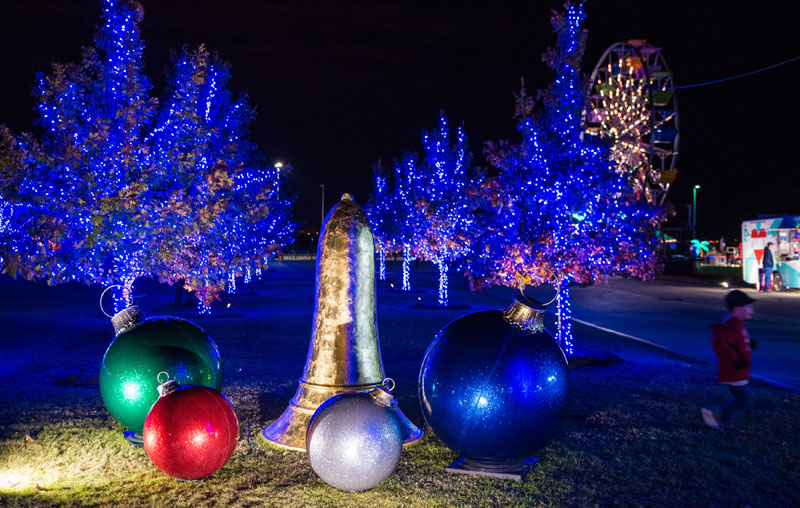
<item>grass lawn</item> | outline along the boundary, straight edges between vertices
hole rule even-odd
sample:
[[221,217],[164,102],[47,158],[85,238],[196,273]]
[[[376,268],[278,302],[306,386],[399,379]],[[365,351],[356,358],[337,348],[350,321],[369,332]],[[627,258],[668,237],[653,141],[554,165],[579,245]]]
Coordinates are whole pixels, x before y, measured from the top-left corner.
[[[109,320],[100,313],[97,300],[103,288],[72,285],[50,288],[44,285],[0,280],[0,506],[321,506],[543,506],[800,507],[800,395],[754,383],[752,406],[740,415],[738,431],[723,434],[703,426],[699,408],[723,401],[728,391],[716,382],[715,367],[671,356],[578,324],[573,325],[579,352],[613,352],[623,360],[618,364],[582,367],[572,371],[572,399],[567,420],[554,440],[538,453],[539,460],[522,483],[447,474],[443,469],[456,458],[428,429],[423,440],[405,449],[395,473],[368,493],[346,494],[329,487],[312,472],[305,454],[270,448],[259,436],[261,429],[283,411],[296,388],[305,360],[313,310],[314,282],[313,261],[277,262],[259,283],[239,287],[242,294],[223,298],[212,317],[190,316],[191,309],[172,308],[172,289],[141,282],[135,292],[148,294],[137,302],[147,315],[170,314],[189,318],[207,330],[220,347],[224,364],[223,393],[234,403],[242,432],[235,455],[220,471],[203,481],[185,482],[166,476],[151,465],[143,449],[131,447],[102,404],[97,383],[99,364],[114,333]],[[425,291],[411,295],[391,291],[387,282],[378,284],[378,322],[385,373],[396,380],[400,407],[417,425],[424,426],[416,395],[419,366],[426,347],[440,328],[464,312],[410,309],[419,296],[426,303],[435,303],[436,274],[424,264],[412,274],[412,283]],[[468,294],[458,276],[452,276],[451,303],[468,303],[475,309],[506,307],[512,298],[510,290]]]

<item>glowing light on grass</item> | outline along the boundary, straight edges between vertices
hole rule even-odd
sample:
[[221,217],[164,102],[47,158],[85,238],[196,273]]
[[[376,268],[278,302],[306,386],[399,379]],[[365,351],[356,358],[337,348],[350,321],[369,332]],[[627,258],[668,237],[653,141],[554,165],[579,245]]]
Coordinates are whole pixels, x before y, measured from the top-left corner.
[[[21,473],[16,471],[0,471],[0,491],[17,490],[25,488],[30,480],[30,475]],[[32,485],[27,485],[29,487]]]
[[[54,502],[49,503],[42,497],[50,494],[77,493],[87,488],[98,488],[111,482],[129,482],[132,475],[146,473],[152,467],[140,461],[140,452],[120,438],[118,430],[97,427],[83,423],[72,425],[67,422],[43,426],[33,438],[15,438],[3,440],[0,450],[0,496],[5,493],[17,496],[36,495],[39,500],[36,504],[58,504]],[[109,460],[113,460],[114,467],[109,467]]]

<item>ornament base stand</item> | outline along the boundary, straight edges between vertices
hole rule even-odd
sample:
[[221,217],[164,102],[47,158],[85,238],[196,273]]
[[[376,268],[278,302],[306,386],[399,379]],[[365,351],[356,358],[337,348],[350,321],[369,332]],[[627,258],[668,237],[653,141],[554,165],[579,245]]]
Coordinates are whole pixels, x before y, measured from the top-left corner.
[[471,460],[461,457],[444,469],[449,473],[483,476],[507,480],[522,481],[531,468],[538,459],[537,457],[531,457],[518,461],[490,463]]
[[128,431],[124,431],[123,434],[125,438],[132,446],[137,447],[143,447],[144,445],[143,436],[142,432]]

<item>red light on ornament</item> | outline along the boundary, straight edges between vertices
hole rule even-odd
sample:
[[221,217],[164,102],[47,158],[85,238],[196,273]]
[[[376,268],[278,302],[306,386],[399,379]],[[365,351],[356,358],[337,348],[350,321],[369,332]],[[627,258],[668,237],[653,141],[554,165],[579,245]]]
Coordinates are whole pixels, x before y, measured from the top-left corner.
[[180,479],[191,480],[207,477],[222,467],[230,458],[234,452],[239,434],[238,419],[230,402],[218,391],[205,386],[193,385],[169,390],[169,386],[153,406],[145,421],[143,430],[144,448],[153,464],[164,473]]

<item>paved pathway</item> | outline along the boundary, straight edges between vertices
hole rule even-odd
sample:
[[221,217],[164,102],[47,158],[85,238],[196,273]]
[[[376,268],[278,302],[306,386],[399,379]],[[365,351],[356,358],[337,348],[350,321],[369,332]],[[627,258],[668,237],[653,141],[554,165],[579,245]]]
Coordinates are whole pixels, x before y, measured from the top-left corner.
[[[608,283],[595,286],[571,288],[572,313],[574,320],[635,340],[640,340],[683,355],[716,365],[716,358],[711,345],[710,325],[718,322],[728,314],[723,298],[730,289],[694,278],[688,278],[644,282],[634,279],[614,277]],[[749,333],[758,343],[758,348],[754,351],[753,376],[800,392],[800,290],[777,293],[760,293],[752,289],[742,289],[756,299],[754,318],[748,324]],[[478,293],[467,293],[459,281],[460,275],[451,277],[451,301],[463,300],[492,307],[505,307],[517,291],[507,288],[494,287]],[[430,266],[422,263],[412,274],[414,287],[427,287],[429,291],[421,296],[431,304],[435,303],[436,271]],[[525,293],[547,302],[554,296],[552,286],[529,288]],[[399,271],[399,263],[393,263],[392,268]]]
[[[573,316],[576,320],[634,338],[643,340],[690,357],[716,363],[711,344],[709,325],[722,319],[727,313],[723,300],[728,289],[717,286],[707,286],[678,282],[659,281],[647,283],[614,277],[607,285],[579,288],[571,290]],[[763,294],[750,289],[743,290],[757,300],[754,317],[748,324],[749,333],[758,343],[755,351],[752,371],[753,375],[800,391],[800,291]]]

